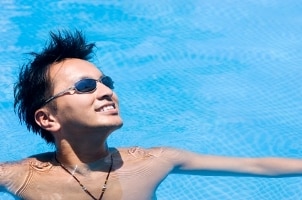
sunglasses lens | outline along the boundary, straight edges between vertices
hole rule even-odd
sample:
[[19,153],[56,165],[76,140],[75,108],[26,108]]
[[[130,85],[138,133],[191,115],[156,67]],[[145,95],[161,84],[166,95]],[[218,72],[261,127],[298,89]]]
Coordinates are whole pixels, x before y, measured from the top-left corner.
[[113,82],[114,83],[112,79],[108,76],[104,76],[101,78],[101,82],[106,86],[111,89],[115,89],[114,88]]
[[82,93],[89,92],[90,92],[96,89],[96,81],[92,79],[84,79],[82,80],[81,80],[75,84],[75,87],[77,91]]

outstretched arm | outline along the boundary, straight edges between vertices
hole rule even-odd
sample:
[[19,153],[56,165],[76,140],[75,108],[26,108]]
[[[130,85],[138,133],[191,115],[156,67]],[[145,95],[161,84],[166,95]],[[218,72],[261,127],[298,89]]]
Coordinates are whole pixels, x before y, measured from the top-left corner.
[[3,187],[9,190],[10,191],[16,191],[22,184],[25,180],[26,176],[27,176],[29,171],[29,167],[28,164],[25,164],[21,162],[8,162],[4,163],[0,163],[0,187]]
[[175,163],[175,167],[173,172],[178,173],[187,173],[205,175],[228,175],[251,176],[263,176],[276,177],[293,176],[297,176],[302,175],[302,159],[279,158],[275,157],[259,158],[244,158],[232,157],[214,156],[197,154],[192,152],[167,148],[168,149],[164,149],[164,155],[170,157],[171,161]]
[[4,168],[4,164],[2,163],[0,163],[0,187],[4,186],[4,182],[5,184],[4,179],[4,170],[5,172]]

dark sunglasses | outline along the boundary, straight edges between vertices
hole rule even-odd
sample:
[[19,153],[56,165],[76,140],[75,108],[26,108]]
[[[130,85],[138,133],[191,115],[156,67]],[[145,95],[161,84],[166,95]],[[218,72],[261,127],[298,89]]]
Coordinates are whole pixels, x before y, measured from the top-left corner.
[[95,91],[97,87],[97,82],[99,82],[111,89],[114,89],[114,83],[112,79],[108,76],[103,76],[98,80],[87,78],[83,79],[75,83],[74,86],[71,87],[66,89],[49,98],[45,101],[43,105],[45,105],[56,98],[57,98],[63,95],[72,90],[74,90],[79,93],[89,93]]

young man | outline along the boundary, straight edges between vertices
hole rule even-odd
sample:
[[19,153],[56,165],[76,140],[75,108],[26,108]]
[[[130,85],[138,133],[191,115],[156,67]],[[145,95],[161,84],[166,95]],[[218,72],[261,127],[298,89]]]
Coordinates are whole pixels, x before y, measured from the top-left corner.
[[51,42],[39,53],[31,53],[35,57],[28,64],[24,65],[19,75],[19,80],[15,86],[15,108],[21,120],[25,122],[28,129],[42,136],[47,142],[55,145],[57,151],[36,155],[18,162],[4,163],[0,164],[0,185],[5,187],[10,192],[24,199],[30,200],[53,199],[69,200],[74,199],[88,200],[92,199],[115,200],[121,199],[130,200],[147,200],[156,199],[154,192],[163,179],[170,173],[210,173],[214,175],[224,173],[258,176],[296,176],[302,174],[302,160],[281,158],[233,158],[202,155],[177,149],[164,147],[147,149],[137,147],[127,148],[108,148],[106,140],[111,133],[122,126],[123,122],[119,114],[118,98],[113,91],[113,81],[89,61],[94,45],[86,42],[80,31],[73,32],[51,33]]

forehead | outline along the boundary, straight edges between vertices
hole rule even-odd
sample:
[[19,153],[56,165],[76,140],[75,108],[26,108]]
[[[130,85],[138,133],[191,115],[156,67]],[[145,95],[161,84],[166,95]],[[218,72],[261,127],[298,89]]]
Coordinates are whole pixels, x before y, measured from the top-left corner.
[[89,77],[90,78],[99,78],[102,74],[102,73],[95,65],[88,61],[79,59],[72,58],[70,59],[65,59],[65,60],[58,63],[56,63],[51,66],[49,71],[50,75],[50,79],[55,82],[59,81],[60,80],[66,80],[75,81],[80,79]]

